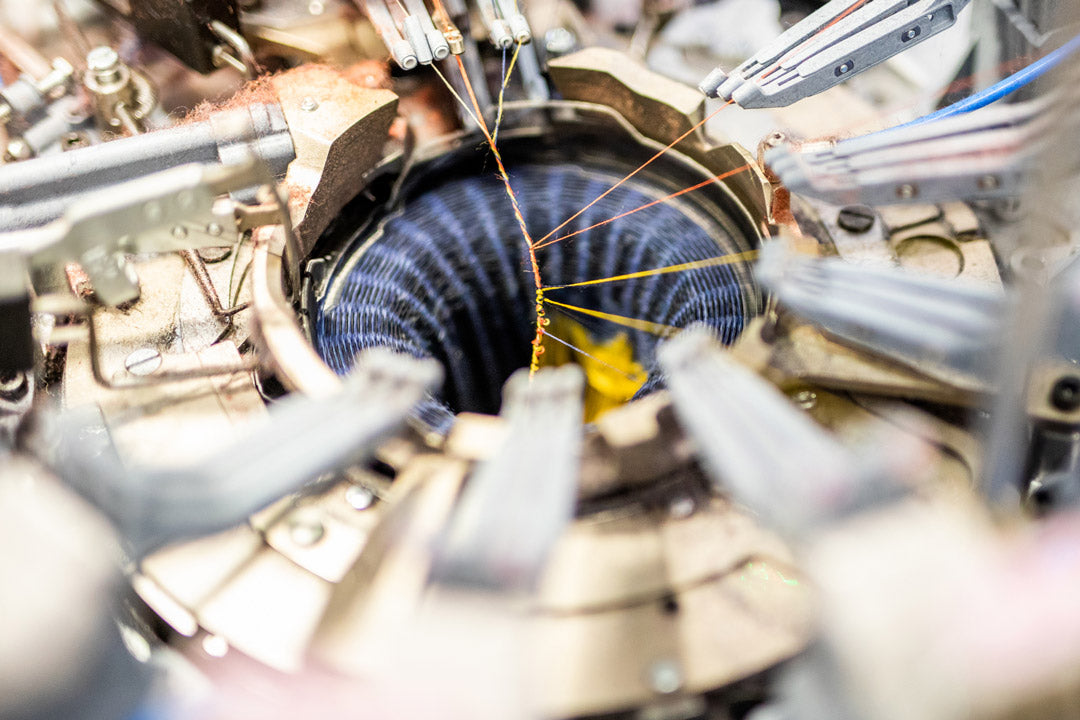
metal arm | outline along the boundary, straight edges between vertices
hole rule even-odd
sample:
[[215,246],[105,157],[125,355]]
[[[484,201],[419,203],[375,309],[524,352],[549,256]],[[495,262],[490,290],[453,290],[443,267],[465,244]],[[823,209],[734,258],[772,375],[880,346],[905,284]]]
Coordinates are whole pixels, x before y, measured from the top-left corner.
[[823,91],[951,27],[969,0],[833,0],[788,30],[729,74],[718,68],[706,77],[699,88],[707,95],[733,101],[745,108],[761,108],[785,106]]
[[920,275],[910,271],[858,266],[836,258],[814,259],[790,255],[777,246],[764,250],[757,266],[759,280],[771,290],[781,305],[848,345],[901,362],[930,377],[970,391],[986,390],[993,382],[993,359],[1007,298],[1003,294],[984,287]]
[[796,150],[784,145],[771,150],[765,155],[767,163],[791,191],[836,203],[891,204],[902,202],[931,202],[960,199],[990,199],[1020,196],[1023,182],[1035,159],[1044,151],[1050,122],[1049,99],[1020,104],[997,106],[928,123],[905,126],[831,144],[806,146]]

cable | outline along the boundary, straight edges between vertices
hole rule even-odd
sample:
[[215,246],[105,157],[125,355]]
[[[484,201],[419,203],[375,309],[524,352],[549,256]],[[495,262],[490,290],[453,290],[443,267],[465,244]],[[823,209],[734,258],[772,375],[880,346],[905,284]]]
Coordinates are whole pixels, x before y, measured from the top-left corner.
[[1080,35],[1077,35],[1064,45],[999,82],[969,97],[922,117],[900,125],[893,129],[908,127],[973,111],[989,105],[1027,85],[1058,65],[1068,57],[1080,49]]

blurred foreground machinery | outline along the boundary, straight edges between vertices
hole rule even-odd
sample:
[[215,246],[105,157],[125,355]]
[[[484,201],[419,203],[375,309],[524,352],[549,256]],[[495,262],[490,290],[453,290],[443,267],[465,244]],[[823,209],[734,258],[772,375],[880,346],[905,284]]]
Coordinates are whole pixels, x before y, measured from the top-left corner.
[[[1080,386],[1075,254],[1076,115],[1069,24],[1041,7],[1000,3],[968,65],[1016,46],[1054,69],[1017,102],[850,139],[807,144],[763,126],[755,153],[723,138],[722,103],[641,64],[662,43],[694,4],[645,2],[631,14],[599,3],[435,0],[289,3],[131,1],[98,10],[56,8],[57,32],[41,31],[39,48],[0,31],[0,115],[6,153],[0,172],[0,503],[8,549],[0,563],[0,718],[423,717],[832,719],[1074,717],[1080,678],[1080,629],[1070,601],[1080,584]],[[868,79],[911,46],[963,29],[967,3],[829,3],[744,64],[714,73],[701,89],[748,107],[843,91],[848,74]],[[529,374],[538,298],[545,316],[540,371]],[[514,202],[495,172],[505,167]]]

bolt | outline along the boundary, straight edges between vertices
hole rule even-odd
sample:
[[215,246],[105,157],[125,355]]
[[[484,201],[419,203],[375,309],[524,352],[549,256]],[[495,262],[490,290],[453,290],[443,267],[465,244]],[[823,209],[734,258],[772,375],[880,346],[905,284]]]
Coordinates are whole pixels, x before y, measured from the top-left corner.
[[918,193],[918,187],[912,184],[904,184],[897,187],[896,192],[897,197],[901,199],[908,200],[915,198]]
[[151,348],[143,348],[134,351],[127,356],[124,363],[127,371],[134,375],[141,376],[147,376],[159,369],[162,363],[162,357],[158,350]]
[[805,410],[809,410],[815,407],[817,400],[816,392],[807,390],[802,390],[797,392],[792,396],[792,400],[800,407]]
[[291,525],[290,536],[293,542],[302,547],[309,547],[314,545],[320,541],[325,534],[325,527],[319,519],[311,517],[301,517],[293,520]]
[[686,496],[682,496],[672,501],[669,506],[669,512],[674,518],[683,519],[692,515],[695,509],[695,504],[693,498]]
[[211,634],[204,637],[202,643],[203,649],[208,656],[219,658],[223,657],[227,654],[229,647],[228,642],[221,636]]
[[908,30],[903,34],[902,38],[905,42],[916,38],[919,34],[919,28],[915,27]]
[[313,98],[309,96],[303,98],[300,106],[302,111],[308,112],[312,112],[318,109],[319,103]]
[[73,132],[65,135],[62,142],[61,149],[65,151],[72,150],[90,145],[88,137],[84,133],[78,132]]
[[682,686],[683,680],[680,668],[676,661],[664,659],[654,662],[649,670],[649,676],[650,684],[655,692],[662,694],[671,694],[678,691]]
[[33,151],[25,141],[20,138],[15,138],[10,141],[6,148],[6,153],[11,159],[16,161],[21,160],[25,160],[33,156]]
[[211,236],[216,237],[220,236],[223,232],[223,228],[220,224],[211,222],[213,223],[208,224],[206,228],[206,232]]
[[86,57],[87,69],[99,83],[103,84],[118,81],[121,62],[119,55],[112,47],[101,45],[90,50]]
[[848,232],[856,234],[862,234],[868,232],[873,226],[876,220],[876,216],[874,212],[871,208],[860,205],[852,205],[842,208],[839,212],[837,218],[837,223],[839,227]]
[[549,55],[557,57],[567,54],[573,51],[577,44],[577,36],[567,28],[557,27],[546,32],[544,38],[544,45],[545,49]]
[[1073,412],[1080,408],[1080,377],[1073,375],[1069,375],[1059,378],[1055,383],[1050,394],[1050,403],[1058,410],[1064,412]]
[[52,63],[52,70],[37,82],[36,86],[39,92],[43,95],[48,95],[57,89],[66,85],[74,72],[73,66],[64,58],[55,58]]
[[346,489],[345,498],[349,505],[359,512],[368,509],[374,503],[375,497],[374,493],[368,488],[355,484]]
[[188,233],[187,229],[180,225],[177,225],[172,228],[171,233],[174,238],[179,239],[183,239],[187,237]]
[[854,66],[854,62],[851,60],[849,60],[844,63],[836,68],[834,72],[837,77],[845,75],[851,71]]
[[29,389],[29,385],[26,374],[21,372],[14,373],[0,373],[0,398],[9,401],[15,401],[19,400],[25,396]]
[[450,48],[450,52],[455,55],[463,54],[465,49],[463,36],[461,32],[455,28],[455,29],[443,32],[444,36]]

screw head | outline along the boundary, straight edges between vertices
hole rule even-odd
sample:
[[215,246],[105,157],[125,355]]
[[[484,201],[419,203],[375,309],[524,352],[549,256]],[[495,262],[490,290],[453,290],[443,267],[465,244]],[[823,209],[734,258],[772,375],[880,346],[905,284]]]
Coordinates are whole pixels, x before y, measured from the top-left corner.
[[0,373],[0,399],[11,401],[19,400],[26,395],[29,390],[29,385],[26,374],[22,372],[10,373]]
[[220,236],[223,232],[223,228],[220,224],[212,222],[213,223],[208,224],[206,228],[207,233],[211,236],[216,237]]
[[319,542],[325,536],[325,527],[319,519],[314,517],[305,516],[296,519],[292,521],[290,531],[290,537],[295,544],[304,547],[309,547]]
[[677,519],[684,519],[692,515],[695,509],[695,504],[693,499],[688,496],[682,496],[673,500],[669,506],[669,512],[671,516]]
[[654,662],[649,670],[649,682],[654,691],[660,694],[671,694],[676,692],[682,687],[683,681],[681,670],[677,662],[673,660],[665,659]]
[[792,396],[792,400],[800,407],[805,410],[809,410],[816,407],[817,397],[815,392],[808,390],[802,390],[797,392]]
[[24,160],[33,156],[33,151],[29,145],[25,141],[20,138],[15,138],[10,141],[6,148],[6,154],[11,158],[15,160]]
[[871,208],[860,205],[852,205],[842,208],[839,212],[837,218],[837,224],[845,231],[857,234],[862,234],[868,232],[873,226],[876,220],[876,214]]
[[202,646],[205,653],[211,657],[220,658],[225,656],[228,652],[229,648],[229,644],[227,640],[220,636],[211,634],[204,637],[202,641]]
[[303,98],[300,107],[304,112],[312,112],[318,109],[319,103],[312,97],[308,96]]
[[1050,394],[1050,401],[1054,408],[1063,412],[1073,412],[1080,408],[1080,377],[1073,375],[1069,375],[1059,378],[1055,383]]
[[117,52],[110,46],[102,45],[94,48],[89,51],[86,57],[86,61],[87,69],[95,73],[107,73],[116,70],[120,63],[120,58]]
[[912,184],[903,184],[897,187],[896,192],[897,197],[901,199],[908,200],[915,198],[918,193],[918,187]]
[[162,358],[160,352],[153,348],[143,348],[134,351],[127,356],[124,363],[127,371],[134,375],[141,376],[146,376],[151,374],[157,370],[162,365]]
[[349,486],[345,492],[345,499],[352,508],[358,511],[362,511],[371,507],[375,500],[375,495],[371,490],[365,487],[356,484]]

